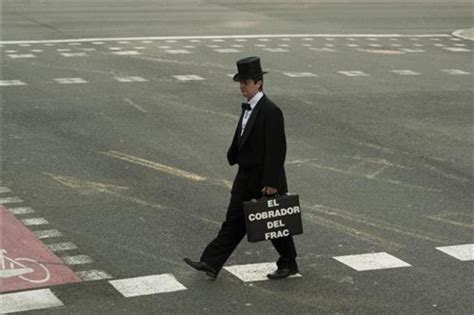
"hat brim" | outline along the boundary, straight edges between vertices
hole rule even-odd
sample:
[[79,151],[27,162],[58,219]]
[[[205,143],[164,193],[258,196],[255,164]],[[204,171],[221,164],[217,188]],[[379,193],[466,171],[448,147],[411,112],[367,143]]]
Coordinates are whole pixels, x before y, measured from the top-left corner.
[[233,78],[233,81],[238,82],[242,81],[240,80],[245,80],[252,79],[256,77],[261,76],[268,73],[267,71],[263,71],[263,72],[256,74],[254,74],[251,76],[242,77],[238,74],[240,73],[235,74]]

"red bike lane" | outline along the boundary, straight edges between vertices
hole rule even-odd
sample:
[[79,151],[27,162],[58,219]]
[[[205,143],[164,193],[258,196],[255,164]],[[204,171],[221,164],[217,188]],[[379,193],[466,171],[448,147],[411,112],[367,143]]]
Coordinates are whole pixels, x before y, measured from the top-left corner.
[[0,206],[0,293],[58,285],[68,283],[80,282],[82,280],[52,252],[46,245],[20,221],[4,207]]

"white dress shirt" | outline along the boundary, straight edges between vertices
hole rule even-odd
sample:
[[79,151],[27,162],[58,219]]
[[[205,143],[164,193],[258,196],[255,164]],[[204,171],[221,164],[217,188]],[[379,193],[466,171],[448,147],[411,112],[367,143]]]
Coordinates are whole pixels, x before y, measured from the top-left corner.
[[246,110],[243,117],[242,121],[241,130],[241,136],[243,135],[245,128],[250,117],[253,111],[253,110],[259,101],[263,96],[264,95],[262,91],[258,91],[248,102],[251,108],[250,110]]

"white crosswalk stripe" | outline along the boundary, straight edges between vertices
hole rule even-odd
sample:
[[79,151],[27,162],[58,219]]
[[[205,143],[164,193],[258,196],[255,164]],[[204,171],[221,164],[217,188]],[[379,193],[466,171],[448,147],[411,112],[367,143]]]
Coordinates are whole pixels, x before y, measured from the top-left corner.
[[392,70],[393,73],[400,75],[420,75],[420,73],[412,71],[413,70]]
[[304,77],[316,77],[319,75],[309,72],[284,72],[283,74],[287,76],[295,78]]
[[470,261],[474,260],[474,244],[464,244],[462,245],[446,246],[440,247],[436,247],[436,249],[449,255],[459,260],[464,261]]
[[67,57],[85,57],[90,56],[87,53],[83,52],[77,52],[73,53],[61,53],[62,56]]
[[358,271],[366,271],[384,269],[388,269],[406,267],[410,267],[411,265],[387,253],[384,252],[380,253],[373,253],[356,255],[338,256],[333,258],[342,263]]
[[144,78],[137,76],[128,76],[126,77],[113,77],[119,82],[125,83],[132,82],[147,82],[148,80]]
[[114,278],[111,275],[104,271],[98,270],[88,270],[84,271],[79,271],[75,273],[84,281],[96,281],[101,280],[110,279]]
[[19,59],[32,58],[36,58],[36,55],[32,54],[8,54],[9,57],[13,59]]
[[352,77],[369,76],[370,76],[369,74],[365,73],[362,71],[339,71],[337,72],[346,76]]
[[140,55],[141,53],[137,51],[113,51],[112,54],[119,55]]
[[[244,282],[248,282],[265,281],[270,279],[266,275],[276,270],[277,268],[276,264],[273,262],[269,263],[259,263],[253,264],[237,265],[224,267],[224,269],[231,273],[238,278]],[[301,276],[300,274],[296,274],[290,277],[296,278]]]
[[87,83],[87,81],[81,78],[54,78],[53,80],[60,84],[82,84]]
[[117,280],[112,280],[108,282],[125,297],[129,297],[149,295],[163,293],[187,290],[187,288],[183,285],[171,274],[164,274],[160,275],[156,275],[139,277],[134,278]]
[[191,74],[193,75],[174,75],[173,77],[178,80],[181,81],[186,81],[201,80],[205,80],[204,78],[198,75]]
[[468,72],[458,69],[444,69],[440,71],[447,73],[451,75],[470,75],[470,72]]
[[7,313],[22,312],[34,310],[47,309],[55,307],[64,306],[63,302],[54,295],[51,290],[47,289],[43,289],[39,290],[35,290],[22,292],[18,292],[6,294],[1,294],[0,297],[1,313]]

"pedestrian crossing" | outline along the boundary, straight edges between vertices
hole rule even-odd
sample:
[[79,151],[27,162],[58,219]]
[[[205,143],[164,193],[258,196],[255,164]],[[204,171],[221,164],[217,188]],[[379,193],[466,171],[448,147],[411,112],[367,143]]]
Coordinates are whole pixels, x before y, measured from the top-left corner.
[[[104,286],[111,286],[122,298],[131,298],[150,295],[169,294],[189,290],[195,290],[195,288],[187,288],[180,280],[180,274],[167,273],[142,276],[120,279],[116,279],[110,274],[102,270],[89,268],[80,270],[75,272],[84,282],[95,281]],[[348,268],[354,272],[380,272],[380,270],[417,267],[411,261],[410,257],[398,257],[386,252],[370,252],[335,256],[325,262],[332,265],[331,261],[338,262],[342,268]],[[0,301],[2,312],[6,313],[53,308],[65,305],[55,293],[60,291],[65,286],[0,294]],[[32,207],[17,205],[23,202],[20,198],[14,197],[11,189],[7,187],[0,187],[0,204],[8,208],[9,212],[15,215],[36,234],[39,239],[55,239],[62,238],[63,234],[59,231],[54,229],[43,229],[50,224],[46,219],[38,217],[37,211]],[[273,262],[257,263],[225,266],[223,271],[245,283],[268,281],[266,274],[274,270],[277,265]],[[445,255],[454,261],[466,262],[474,260],[474,243],[435,247],[439,255]],[[60,257],[63,262],[70,266],[93,265],[93,258],[83,254],[68,254]],[[70,252],[78,251],[78,247],[72,242],[65,240],[53,242],[48,242],[47,247],[55,253]],[[303,273],[290,277],[295,279],[304,277],[304,266],[302,266]]]
[[[376,76],[368,71],[356,70],[335,70],[331,73],[316,73],[303,71],[299,72],[293,71],[274,71],[275,74],[284,76],[293,79],[303,78],[310,79],[323,79],[326,77],[335,75],[348,78],[371,77]],[[155,81],[158,81],[163,78],[152,77],[148,78],[134,75],[111,77],[111,81],[116,81],[120,83],[143,83]],[[64,78],[52,78],[49,80],[60,85],[76,84],[99,83],[99,82],[92,82],[86,79],[79,77],[68,77]],[[211,78],[206,78],[206,75],[194,74],[179,74],[168,76],[176,81],[204,81],[211,80]],[[409,69],[390,70],[386,70],[387,75],[404,76],[418,76],[429,75],[423,72]],[[473,73],[464,69],[437,69],[436,71],[439,75],[458,76],[469,76]],[[0,87],[28,86],[33,83],[22,79],[11,79],[7,80],[0,80]],[[227,74],[224,76],[233,77],[234,74]],[[102,80],[100,83],[105,83]]]
[[194,54],[198,51],[208,54],[235,54],[252,52],[257,53],[292,53],[317,52],[322,53],[353,52],[372,53],[378,49],[387,51],[391,49],[402,54],[421,53],[433,52],[460,53],[472,52],[473,46],[472,42],[449,36],[436,37],[436,35],[420,37],[399,36],[389,36],[366,37],[355,34],[352,36],[300,36],[296,35],[290,36],[276,36],[264,35],[246,36],[249,38],[240,38],[236,36],[231,36],[220,38],[211,38],[193,39],[184,37],[176,39],[170,39],[164,38],[152,40],[143,40],[132,38],[128,40],[119,40],[107,39],[103,41],[85,40],[30,41],[33,43],[2,42],[3,51],[9,59],[37,58],[42,54],[55,52],[66,58],[77,57],[91,57],[85,52],[95,52],[108,53],[121,56],[160,53],[174,55]]

